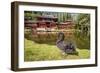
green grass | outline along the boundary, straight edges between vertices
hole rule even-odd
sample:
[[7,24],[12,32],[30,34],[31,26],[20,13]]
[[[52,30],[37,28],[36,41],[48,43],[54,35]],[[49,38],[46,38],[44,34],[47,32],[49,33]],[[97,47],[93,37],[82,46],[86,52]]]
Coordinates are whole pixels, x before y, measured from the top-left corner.
[[77,49],[77,50],[79,54],[78,56],[76,55],[66,55],[68,54],[63,55],[60,49],[56,47],[56,45],[42,44],[36,43],[32,41],[25,39],[25,44],[24,59],[26,61],[36,61],[51,60],[56,60],[71,59],[85,59],[90,57],[90,51],[86,49]]

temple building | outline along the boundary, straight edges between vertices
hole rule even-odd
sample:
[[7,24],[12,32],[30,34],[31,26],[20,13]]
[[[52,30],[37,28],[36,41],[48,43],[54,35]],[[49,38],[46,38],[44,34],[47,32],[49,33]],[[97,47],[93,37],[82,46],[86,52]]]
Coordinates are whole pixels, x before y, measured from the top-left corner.
[[35,17],[38,19],[34,21],[32,20],[25,20],[25,27],[28,27],[34,29],[32,30],[43,31],[55,31],[57,29],[61,30],[68,29],[73,29],[74,28],[74,24],[71,20],[67,20],[64,22],[62,22],[58,23],[58,18],[52,15],[43,15]]

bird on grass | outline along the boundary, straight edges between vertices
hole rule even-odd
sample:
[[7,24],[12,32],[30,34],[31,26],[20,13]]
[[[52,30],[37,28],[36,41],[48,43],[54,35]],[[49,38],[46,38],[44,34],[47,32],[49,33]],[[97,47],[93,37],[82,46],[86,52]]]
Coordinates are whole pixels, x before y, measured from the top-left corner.
[[56,43],[57,47],[64,53],[62,54],[74,54],[78,55],[78,51],[77,53],[76,48],[74,44],[75,43],[73,43],[70,41],[71,42],[67,41],[65,43],[64,38],[65,40],[65,36],[63,32],[59,32],[58,35],[58,37]]

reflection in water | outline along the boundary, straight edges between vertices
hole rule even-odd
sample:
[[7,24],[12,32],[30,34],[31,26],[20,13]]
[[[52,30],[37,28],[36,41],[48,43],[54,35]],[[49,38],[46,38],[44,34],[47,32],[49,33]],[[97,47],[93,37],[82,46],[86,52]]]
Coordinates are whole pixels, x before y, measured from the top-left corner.
[[[29,32],[31,31],[27,32],[25,30],[25,38],[33,41],[37,43],[41,44],[45,43],[43,44],[57,45],[54,43],[56,43],[58,32],[59,34],[59,31],[47,32],[43,31],[39,32],[41,31],[37,32],[38,31],[33,32]],[[77,36],[76,37],[76,32],[74,32],[74,30],[69,31],[67,30],[68,31],[63,31],[63,32],[65,36],[64,42],[65,41],[72,41],[76,44],[78,48],[82,48],[86,49],[84,48],[89,49],[90,45],[90,41],[89,40],[91,39],[86,37],[84,40],[81,34],[81,37]],[[72,31],[73,31],[73,32],[72,33]]]

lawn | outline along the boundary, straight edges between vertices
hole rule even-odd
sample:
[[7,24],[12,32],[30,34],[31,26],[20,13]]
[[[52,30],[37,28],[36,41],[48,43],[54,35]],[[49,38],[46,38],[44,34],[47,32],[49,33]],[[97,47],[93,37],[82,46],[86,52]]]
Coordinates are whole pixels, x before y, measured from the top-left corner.
[[71,59],[85,59],[90,57],[90,50],[84,49],[78,49],[77,47],[77,50],[79,54],[78,56],[76,55],[66,55],[68,54],[64,55],[63,55],[60,49],[56,47],[56,45],[42,44],[37,43],[33,41],[25,39],[25,46],[24,50],[25,48],[24,53],[24,60],[27,61],[36,61],[51,60],[56,60]]

